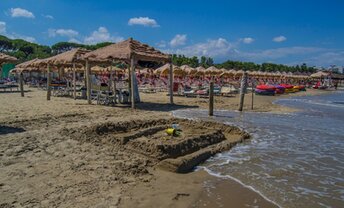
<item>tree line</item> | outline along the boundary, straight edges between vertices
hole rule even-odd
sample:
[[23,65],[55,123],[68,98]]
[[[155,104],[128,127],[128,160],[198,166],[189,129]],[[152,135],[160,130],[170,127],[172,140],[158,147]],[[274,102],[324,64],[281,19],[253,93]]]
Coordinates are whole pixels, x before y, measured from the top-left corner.
[[[36,58],[46,58],[60,53],[65,52],[74,48],[84,48],[90,50],[95,50],[102,47],[112,44],[111,42],[106,42],[100,43],[93,45],[88,45],[76,43],[66,42],[59,42],[51,46],[51,47],[29,42],[21,39],[10,39],[5,36],[0,36],[0,52],[7,53],[5,54],[11,55],[19,59],[20,62],[22,62]],[[195,68],[201,66],[205,68],[212,66],[219,68],[242,70],[264,71],[269,72],[277,71],[294,72],[314,72],[317,70],[313,67],[310,67],[305,64],[293,66],[290,66],[279,64],[268,63],[258,64],[251,62],[247,62],[235,61],[229,60],[219,64],[215,64],[213,58],[203,56],[199,58],[195,56],[191,57],[187,57],[183,55],[179,55],[173,54],[172,59],[174,64],[178,66],[184,65],[188,65]]]
[[183,55],[178,55],[174,54],[172,57],[173,63],[178,66],[184,65],[188,65],[192,67],[197,67],[202,66],[206,68],[212,66],[219,68],[224,68],[229,70],[231,69],[248,71],[247,70],[255,71],[272,72],[280,71],[281,72],[304,72],[308,73],[308,72],[312,73],[316,72],[316,68],[308,66],[304,63],[300,65],[293,66],[289,66],[281,64],[267,63],[257,64],[252,62],[248,62],[236,61],[228,60],[220,64],[214,64],[213,58],[202,56],[199,60],[197,56],[191,57],[187,57]]

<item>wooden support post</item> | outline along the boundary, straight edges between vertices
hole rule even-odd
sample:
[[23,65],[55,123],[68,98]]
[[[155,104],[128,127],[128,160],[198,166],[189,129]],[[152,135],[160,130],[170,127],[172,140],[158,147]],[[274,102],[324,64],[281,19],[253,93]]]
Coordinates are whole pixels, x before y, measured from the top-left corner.
[[[129,94],[131,94],[131,65],[128,65],[128,86]],[[129,96],[129,102],[131,102],[131,96]]]
[[244,98],[247,86],[247,72],[244,72],[244,73],[241,80],[240,96],[240,102],[239,109],[237,110],[241,111],[243,110],[244,100]]
[[87,76],[86,78],[87,71],[87,67],[85,64],[84,69],[84,86],[87,87]]
[[91,104],[91,85],[90,70],[90,65],[88,59],[86,59],[86,82],[87,86],[86,84],[87,90],[87,98],[88,104]]
[[47,69],[47,100],[50,100],[51,96],[51,73],[50,64],[48,64]]
[[251,110],[253,110],[254,106],[254,94],[255,86],[254,79],[251,80],[252,84],[251,83],[252,90],[251,105]]
[[134,83],[135,75],[135,59],[134,55],[131,55],[131,93],[130,91],[131,99],[131,105],[132,109],[135,109],[135,98],[134,91],[135,93],[134,85],[135,81]]
[[20,72],[19,79],[20,89],[21,93],[21,97],[24,97],[24,87],[23,84],[24,86],[23,79],[23,74],[24,73]]
[[170,104],[173,104],[173,70],[172,55],[170,58],[170,62],[169,77],[169,90],[170,100]]
[[209,96],[209,116],[213,116],[214,104],[214,80],[212,79],[210,83]]
[[113,74],[113,88],[114,102],[117,103],[117,100],[116,89],[117,91],[116,86],[116,71],[114,71]]
[[75,100],[76,98],[76,70],[75,63],[73,63],[73,96]]

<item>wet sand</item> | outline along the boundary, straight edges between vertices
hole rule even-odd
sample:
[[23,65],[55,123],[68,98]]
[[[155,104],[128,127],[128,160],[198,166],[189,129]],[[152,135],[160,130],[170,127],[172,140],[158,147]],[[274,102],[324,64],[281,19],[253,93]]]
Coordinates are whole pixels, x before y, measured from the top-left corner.
[[[207,108],[207,99],[175,97],[175,106],[167,105],[168,99],[165,93],[149,94],[141,94],[143,103],[139,104],[137,110],[132,110],[125,106],[112,107],[89,105],[83,100],[53,97],[51,101],[46,101],[46,92],[35,89],[30,89],[23,99],[19,93],[0,93],[0,207],[140,207],[195,207],[204,206],[213,207],[220,202],[227,207],[244,207],[248,204],[259,203],[264,207],[274,207],[274,205],[265,200],[254,192],[233,181],[227,181],[219,182],[215,193],[221,196],[220,200],[215,200],[214,196],[208,196],[205,182],[211,180],[216,182],[218,179],[202,171],[193,172],[185,174],[179,174],[161,170],[154,166],[154,160],[148,159],[137,152],[128,150],[122,146],[101,142],[91,142],[78,139],[77,134],[81,139],[87,130],[104,123],[133,122],[140,120],[163,119],[171,118],[170,111],[185,108]],[[289,112],[295,110],[271,104],[277,98],[293,96],[292,95],[274,96],[275,97],[254,96],[254,111]],[[215,105],[216,109],[236,110],[238,106],[238,97],[215,97]],[[305,93],[301,92],[293,95],[306,95],[317,94],[326,92],[311,90]],[[250,110],[250,95],[245,98],[245,110]]]

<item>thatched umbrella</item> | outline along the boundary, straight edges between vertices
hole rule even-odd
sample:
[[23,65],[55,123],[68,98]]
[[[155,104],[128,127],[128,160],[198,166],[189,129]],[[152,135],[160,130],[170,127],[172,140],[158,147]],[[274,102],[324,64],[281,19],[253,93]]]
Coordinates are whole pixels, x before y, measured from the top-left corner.
[[168,63],[166,63],[166,64],[154,70],[154,74],[159,75],[161,75],[162,71],[167,70],[171,69],[170,68],[170,64]]
[[[81,63],[82,58],[84,54],[85,54],[90,51],[85,49],[80,48],[76,48],[71,50],[54,56],[49,58],[38,60],[29,65],[38,67],[42,66],[47,67],[48,75],[47,84],[48,88],[47,95],[47,100],[50,100],[51,93],[51,89],[50,85],[51,79],[50,70],[51,72],[51,66],[60,67],[73,67],[74,70],[77,66],[82,66]],[[76,70],[73,71],[74,98],[76,98]]]
[[244,73],[244,71],[243,70],[239,70],[235,72],[235,76],[237,77],[243,75]]
[[329,76],[329,73],[321,71],[315,73],[310,75],[311,78],[320,78],[324,77]]
[[196,68],[197,72],[193,75],[196,76],[201,76],[205,75],[205,73],[206,69],[204,67],[200,66]]
[[[169,73],[169,69],[171,68],[169,63],[168,63],[163,66],[157,69],[157,73],[158,73],[163,76],[167,76]],[[173,75],[176,76],[183,76],[187,75],[187,72],[183,70],[179,67],[177,66],[173,66]]]
[[212,67],[207,68],[205,73],[209,75],[212,75],[213,76],[221,74],[223,71],[219,69],[214,66],[210,66]]
[[8,54],[0,53],[0,65],[4,63],[12,63],[17,61],[17,58],[16,58],[12,56],[6,55]]
[[197,69],[194,68],[187,65],[183,65],[179,67],[187,73],[185,74],[188,74],[190,76],[195,75],[193,74],[197,73]]
[[[92,63],[103,63],[112,64],[115,60],[124,62],[130,65],[131,71],[130,69],[131,85],[131,100],[132,108],[135,108],[134,84],[135,74],[135,67],[138,61],[151,61],[156,62],[171,63],[172,59],[170,55],[161,52],[146,44],[140,42],[131,38],[129,39],[118,43],[109,45],[91,52],[85,54],[86,64],[87,66]],[[173,67],[174,66],[170,65],[169,78],[170,76],[169,85],[170,103],[173,104]],[[87,70],[87,80],[88,82],[87,87],[87,91],[88,103],[91,104],[91,100],[90,95],[91,94],[90,87],[89,70]]]

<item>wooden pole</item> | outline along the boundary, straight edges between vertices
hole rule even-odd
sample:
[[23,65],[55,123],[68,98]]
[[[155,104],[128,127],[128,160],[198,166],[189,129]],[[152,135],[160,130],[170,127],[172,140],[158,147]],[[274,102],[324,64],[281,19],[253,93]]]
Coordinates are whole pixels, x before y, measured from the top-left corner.
[[133,54],[131,57],[131,94],[130,92],[131,96],[131,105],[132,109],[135,109],[135,97],[134,92],[135,92],[134,88],[135,70],[135,58]]
[[113,72],[113,69],[111,65],[112,76],[113,82],[113,90],[114,100],[115,98],[114,102],[116,103],[117,102],[116,89],[116,71]]
[[90,71],[90,65],[88,59],[86,59],[86,76],[87,92],[87,98],[88,104],[91,104],[91,86]]
[[209,96],[209,116],[213,116],[214,104],[214,82],[213,77],[210,83]]
[[75,100],[76,98],[76,70],[75,63],[73,63],[73,96]]
[[23,74],[21,71],[19,78],[19,83],[20,81],[19,85],[20,84],[21,97],[24,97],[24,89],[23,84],[24,86],[23,81]]
[[169,77],[169,90],[170,100],[170,104],[173,104],[173,70],[172,55],[170,58],[170,62]]
[[47,69],[47,100],[50,100],[51,96],[51,73],[50,64],[48,64]]
[[253,110],[254,106],[253,108],[254,104],[254,91],[255,87],[254,80],[253,78],[251,81],[252,82],[251,87],[252,85],[252,92],[251,97],[252,95],[251,100],[251,110]]
[[240,100],[239,111],[242,111],[243,109],[244,102],[244,98],[246,90],[247,84],[247,72],[244,72],[244,73],[241,80],[240,96]]
[[[128,68],[128,88],[130,95],[131,93],[131,65],[129,65]],[[129,96],[129,102],[131,102],[131,96]]]
[[85,64],[84,71],[84,86],[87,87],[87,76],[86,78],[87,71],[87,67]]

